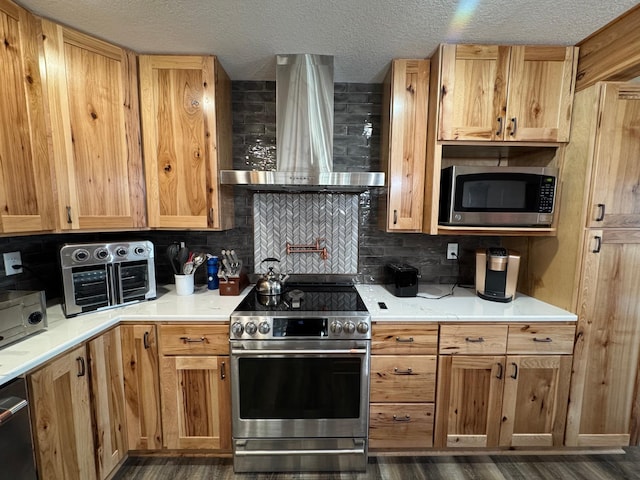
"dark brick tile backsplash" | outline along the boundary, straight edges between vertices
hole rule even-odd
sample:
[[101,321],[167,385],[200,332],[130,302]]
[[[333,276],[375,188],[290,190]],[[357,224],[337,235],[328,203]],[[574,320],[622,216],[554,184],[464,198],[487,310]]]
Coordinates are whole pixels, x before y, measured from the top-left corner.
[[[0,253],[18,250],[22,253],[24,273],[7,277],[4,273],[4,265],[0,271],[0,288],[25,289],[45,289],[48,298],[59,298],[62,290],[57,256],[61,243],[116,241],[143,239],[152,241],[156,249],[156,273],[159,284],[172,282],[172,272],[164,252],[169,243],[183,241],[193,249],[216,253],[223,249],[234,248],[244,261],[250,272],[254,271],[253,258],[253,231],[252,192],[237,188],[235,202],[235,228],[227,232],[165,231],[57,234],[0,238]],[[474,252],[477,247],[500,245],[500,239],[488,237],[444,237],[415,234],[384,233],[377,228],[378,204],[375,194],[366,192],[360,195],[359,258],[359,281],[365,283],[382,283],[385,264],[389,262],[409,263],[420,269],[423,281],[446,283],[459,280],[463,283],[473,283]],[[334,171],[352,171],[357,170],[378,171],[380,167],[380,122],[382,95],[382,86],[377,84],[354,84],[338,83],[334,85],[335,97],[334,140]],[[254,167],[274,169],[276,156],[275,145],[275,82],[249,81],[233,81],[232,88],[234,169],[248,169]],[[446,261],[445,256],[447,242],[458,242],[460,247],[460,262]],[[206,282],[205,271],[202,267],[197,273],[196,282],[201,285]]]

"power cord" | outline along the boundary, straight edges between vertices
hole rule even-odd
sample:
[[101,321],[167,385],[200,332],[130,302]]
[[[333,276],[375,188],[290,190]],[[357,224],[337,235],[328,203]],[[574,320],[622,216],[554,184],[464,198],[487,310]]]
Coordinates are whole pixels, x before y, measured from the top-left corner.
[[417,294],[416,296],[422,298],[430,300],[437,300],[451,296],[453,296],[455,289],[459,282],[460,268],[459,256],[455,253],[450,253],[455,257],[456,261],[457,271],[456,280],[451,287],[449,292],[440,296],[435,297]]

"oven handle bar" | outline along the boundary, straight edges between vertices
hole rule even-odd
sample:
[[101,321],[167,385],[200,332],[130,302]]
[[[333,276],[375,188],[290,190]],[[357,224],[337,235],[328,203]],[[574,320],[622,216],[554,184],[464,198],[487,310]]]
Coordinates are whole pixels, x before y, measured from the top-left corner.
[[365,451],[363,447],[362,448],[346,449],[328,449],[306,450],[302,449],[282,450],[249,450],[251,451],[236,450],[233,455],[240,456],[262,456],[266,455],[275,456],[302,455],[324,455],[347,454],[361,454]]
[[347,354],[364,355],[368,354],[366,349],[307,349],[303,350],[299,349],[251,349],[253,350],[236,349],[232,348],[231,353],[234,355],[242,356],[257,355],[276,355],[285,354],[312,355],[316,354],[325,355],[342,355]]

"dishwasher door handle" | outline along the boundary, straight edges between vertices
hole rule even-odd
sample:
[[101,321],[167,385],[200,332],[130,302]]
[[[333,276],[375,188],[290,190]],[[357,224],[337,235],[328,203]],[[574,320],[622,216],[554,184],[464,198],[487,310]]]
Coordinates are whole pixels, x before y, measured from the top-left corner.
[[17,397],[11,396],[4,398],[0,399],[0,427],[5,423],[9,421],[13,416],[28,405],[27,400]]

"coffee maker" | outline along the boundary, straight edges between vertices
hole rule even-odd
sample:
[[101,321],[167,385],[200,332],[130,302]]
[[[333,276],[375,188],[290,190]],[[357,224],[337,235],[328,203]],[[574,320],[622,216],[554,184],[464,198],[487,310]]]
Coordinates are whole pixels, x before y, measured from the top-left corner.
[[515,297],[520,260],[520,256],[519,252],[498,247],[482,249],[476,249],[476,292],[479,297],[488,300],[505,303],[512,301]]

